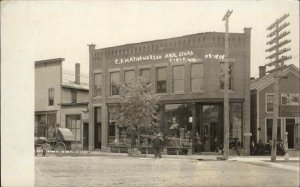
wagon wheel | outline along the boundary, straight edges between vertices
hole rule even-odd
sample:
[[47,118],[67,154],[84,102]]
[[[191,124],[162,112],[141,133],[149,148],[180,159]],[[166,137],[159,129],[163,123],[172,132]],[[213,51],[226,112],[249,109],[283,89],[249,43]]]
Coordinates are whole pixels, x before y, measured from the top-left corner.
[[64,155],[66,148],[64,143],[60,142],[56,144],[55,147],[55,152],[56,156],[62,157]]
[[80,153],[81,149],[81,145],[77,142],[72,142],[71,145],[71,149],[74,154],[74,156],[78,156]]
[[50,144],[46,143],[44,143],[41,147],[43,152],[43,156],[48,156],[51,150],[51,148]]

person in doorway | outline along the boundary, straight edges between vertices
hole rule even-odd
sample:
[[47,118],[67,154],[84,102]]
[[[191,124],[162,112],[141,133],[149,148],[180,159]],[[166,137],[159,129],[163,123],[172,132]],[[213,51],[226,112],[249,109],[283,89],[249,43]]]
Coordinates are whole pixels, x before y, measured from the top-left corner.
[[161,157],[161,152],[163,144],[163,140],[161,134],[162,133],[158,133],[154,139],[153,140],[153,146],[155,154],[155,160],[158,156],[159,160]]

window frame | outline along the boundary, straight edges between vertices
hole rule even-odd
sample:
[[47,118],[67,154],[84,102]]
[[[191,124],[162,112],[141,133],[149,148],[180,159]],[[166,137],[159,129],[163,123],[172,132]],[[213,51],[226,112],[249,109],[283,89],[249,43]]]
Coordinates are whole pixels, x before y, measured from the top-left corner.
[[[273,113],[274,109],[274,94],[270,93],[266,93],[265,96],[265,112],[268,113]],[[269,105],[268,100],[268,96],[272,96],[273,97],[272,102],[273,107],[272,111],[268,111],[268,103]]]
[[[174,65],[172,68],[172,83],[173,81],[172,87],[173,93],[184,93],[185,91],[185,83],[184,85],[185,81],[184,82],[185,78],[185,66],[183,65]],[[176,91],[175,90],[175,82],[178,81],[182,81],[183,85],[182,90]],[[173,72],[175,72],[175,68],[177,68],[180,67],[182,68],[182,77],[180,78],[174,76],[177,75]]]
[[[102,73],[94,73],[94,97],[100,97],[102,96]],[[96,85],[96,81],[97,75],[101,78],[100,82],[99,80],[100,85]],[[99,95],[96,94],[99,92]]]
[[71,89],[71,103],[77,103],[77,90],[75,89]]
[[[156,67],[156,86],[155,90],[157,94],[166,94],[167,92],[167,73],[168,69],[167,71],[167,66],[162,66],[160,67]],[[159,69],[165,69],[166,74],[165,79],[166,80],[158,80],[158,73]],[[165,81],[165,91],[163,92],[158,92],[158,82],[160,81]]]
[[55,89],[53,88],[48,88],[48,105],[50,106],[54,106],[55,91]]
[[[190,66],[190,91],[193,92],[198,92],[203,90],[203,78],[204,80],[203,71],[203,63],[191,63]],[[194,65],[201,65],[202,67],[201,76],[197,77],[193,77],[192,74],[192,70]],[[202,85],[200,85],[200,89],[198,90],[193,90],[193,85],[192,87],[193,83],[192,85],[193,80],[195,80],[198,79],[202,80]]]
[[[120,95],[120,91],[119,87],[120,83],[120,71],[113,71],[111,72],[110,73],[110,96],[118,96]],[[114,84],[112,84],[112,74],[113,74],[116,73],[118,74],[118,83]],[[117,86],[116,87],[118,93],[117,94],[113,94],[113,86]]]
[[[81,114],[68,114],[65,116],[66,124],[66,128],[67,128],[72,132],[76,142],[82,142],[82,127]],[[73,118],[71,117],[75,117],[76,119],[75,118],[76,122],[78,120],[80,121],[80,125],[79,128],[78,128],[75,123],[75,128],[72,127],[72,124],[68,124],[68,120],[70,116],[72,120]],[[75,139],[77,138],[76,134],[77,136],[77,130],[79,129],[79,140]],[[75,129],[75,135],[72,130]],[[70,125],[71,125],[71,128],[67,126]]]

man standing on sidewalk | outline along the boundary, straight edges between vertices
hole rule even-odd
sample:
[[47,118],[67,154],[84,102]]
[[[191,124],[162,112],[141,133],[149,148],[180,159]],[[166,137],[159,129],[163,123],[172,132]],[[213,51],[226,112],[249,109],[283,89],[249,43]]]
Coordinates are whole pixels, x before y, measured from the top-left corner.
[[163,143],[163,140],[160,133],[156,134],[158,135],[153,139],[153,146],[155,154],[155,160],[158,156],[159,160],[161,157],[161,151]]

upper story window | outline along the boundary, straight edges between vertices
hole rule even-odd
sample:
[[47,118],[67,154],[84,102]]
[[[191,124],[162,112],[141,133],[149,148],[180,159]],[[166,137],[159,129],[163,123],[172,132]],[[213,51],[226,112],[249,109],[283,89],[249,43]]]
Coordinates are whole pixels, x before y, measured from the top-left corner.
[[48,91],[48,105],[53,106],[54,104],[54,88],[49,88]]
[[299,94],[295,94],[283,93],[285,94],[281,94],[281,105],[290,105],[297,106],[299,103]]
[[150,69],[141,69],[140,72],[140,77],[144,80],[149,84],[150,84]]
[[[231,63],[229,63],[228,70],[228,82],[229,80],[228,88],[229,90],[233,90],[233,64]],[[220,65],[221,65],[220,72],[220,88],[223,89],[224,89],[225,78],[224,67],[224,62],[221,62]]]
[[94,94],[95,98],[97,96],[101,96],[102,81],[102,77],[101,73],[97,73],[95,74],[94,75]]
[[273,112],[274,109],[273,102],[274,95],[272,94],[267,94],[266,97],[266,112]]
[[120,72],[111,72],[110,74],[111,90],[111,96],[118,95],[119,95],[119,90],[120,76]]
[[126,70],[124,73],[124,82],[127,84],[131,84],[134,79],[134,70]]
[[73,89],[71,91],[71,101],[72,103],[76,103],[77,101],[77,90]]
[[184,92],[184,66],[182,65],[178,66],[174,66],[173,69],[173,92]]
[[191,64],[191,91],[198,91],[202,89],[203,87],[203,64],[197,63],[193,64]]
[[167,77],[167,68],[165,67],[160,67],[158,68],[157,69],[157,75],[156,90],[157,93],[166,93],[167,91],[166,87]]

